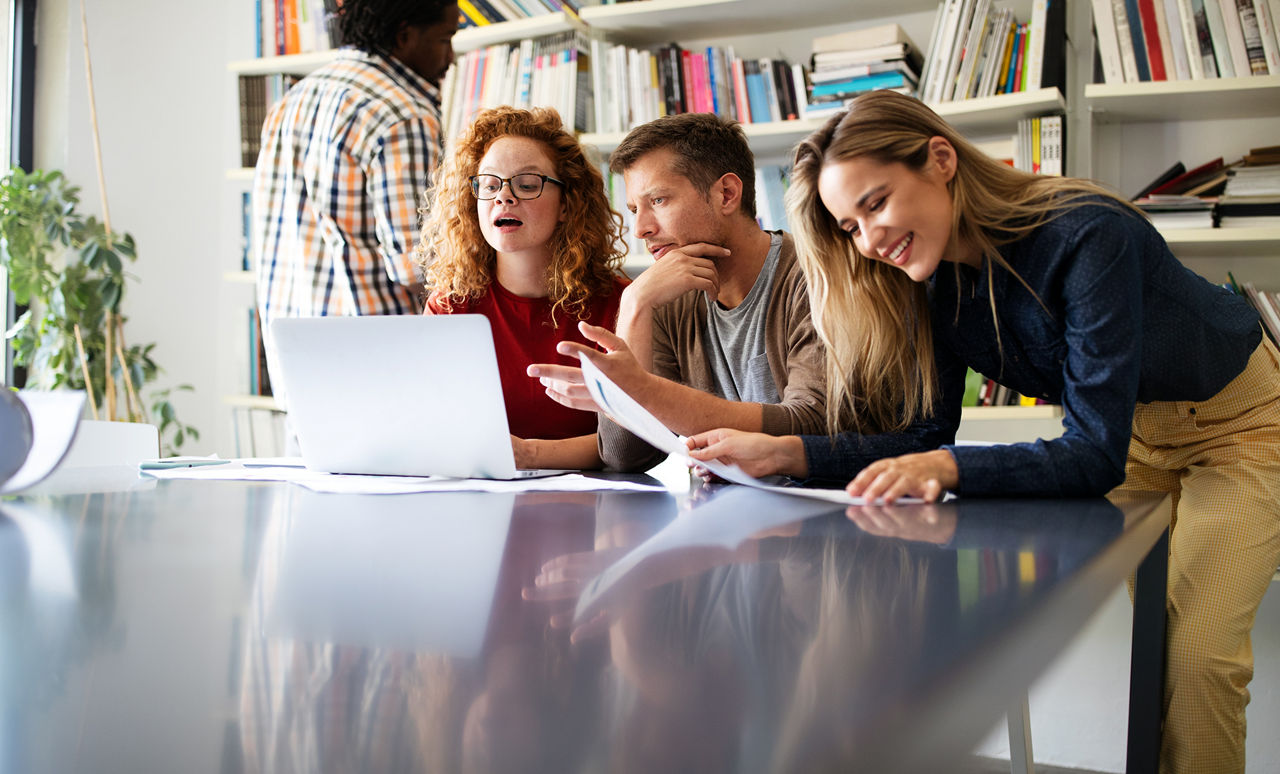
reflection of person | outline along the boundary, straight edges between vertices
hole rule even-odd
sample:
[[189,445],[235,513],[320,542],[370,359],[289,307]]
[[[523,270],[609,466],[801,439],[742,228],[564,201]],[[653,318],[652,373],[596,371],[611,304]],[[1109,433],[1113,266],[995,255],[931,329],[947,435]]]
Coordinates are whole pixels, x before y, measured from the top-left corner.
[[872,497],[914,494],[933,499],[944,488],[964,494],[1098,496],[1117,486],[1171,492],[1174,504],[1169,563],[1169,631],[1162,765],[1176,771],[1242,771],[1253,618],[1280,557],[1280,354],[1262,336],[1257,315],[1244,300],[1199,278],[1177,262],[1156,230],[1126,202],[1087,181],[1026,175],[985,157],[922,103],[887,91],[860,98],[798,146],[788,204],[802,262],[818,305],[814,313],[829,353],[829,417],[850,409],[868,425],[910,433],[931,422],[945,437],[958,426],[965,365],[992,376],[1020,393],[1063,403],[1065,433],[1060,439],[1002,446],[946,448],[875,461],[876,436],[840,435],[833,450],[826,438],[776,440],[710,435],[693,441],[712,457],[748,453],[790,472],[853,478],[849,492]]
[[503,107],[482,112],[452,146],[452,156],[443,164],[423,231],[421,252],[426,266],[429,314],[478,313],[490,319],[518,468],[597,468],[601,464],[596,449],[596,413],[565,407],[547,397],[538,383],[526,377],[526,368],[534,362],[578,362],[556,354],[556,344],[565,339],[586,343],[576,326],[579,321],[612,329],[625,281],[618,269],[623,259],[620,216],[609,208],[600,171],[590,162],[574,136],[563,129],[560,116],[552,109],[521,110]]
[[[708,114],[681,114],[662,118],[633,129],[609,158],[612,170],[622,173],[637,233],[657,261],[624,291],[616,336],[593,328],[584,332],[610,354],[575,344],[561,345],[565,354],[586,354],[604,373],[672,430],[685,435],[723,425],[773,434],[819,432],[823,419],[822,348],[810,322],[808,297],[789,235],[762,231],[755,220],[754,161],[741,127]],[[628,471],[647,469],[664,456],[602,416],[600,427],[600,455],[608,467]],[[542,364],[531,369],[565,405],[593,409],[578,370]]]
[[451,42],[458,20],[457,4],[448,0],[407,4],[393,0],[344,0],[336,17],[344,44],[333,63],[322,66],[293,86],[266,117],[253,187],[252,251],[257,258],[258,302],[271,372],[276,372],[269,323],[278,317],[415,313],[420,308],[419,285],[411,257],[417,237],[418,209],[441,152],[439,80],[452,62]]

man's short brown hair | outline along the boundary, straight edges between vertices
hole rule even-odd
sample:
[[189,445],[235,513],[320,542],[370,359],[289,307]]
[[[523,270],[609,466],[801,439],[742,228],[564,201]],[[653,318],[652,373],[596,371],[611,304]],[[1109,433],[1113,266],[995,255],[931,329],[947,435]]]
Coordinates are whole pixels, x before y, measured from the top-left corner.
[[668,149],[676,155],[675,171],[685,177],[705,196],[713,184],[725,174],[732,172],[742,180],[741,211],[754,219],[756,215],[754,158],[745,134],[738,122],[707,113],[686,113],[662,117],[632,129],[610,156],[610,171],[622,174],[642,157],[656,150]]

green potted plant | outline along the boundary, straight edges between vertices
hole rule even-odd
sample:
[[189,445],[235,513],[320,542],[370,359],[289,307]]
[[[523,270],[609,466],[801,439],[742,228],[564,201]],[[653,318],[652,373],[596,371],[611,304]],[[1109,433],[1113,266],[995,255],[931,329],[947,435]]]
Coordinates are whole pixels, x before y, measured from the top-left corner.
[[[197,430],[178,421],[170,400],[171,389],[154,391],[149,414],[138,395],[161,371],[152,358],[153,344],[125,344],[120,309],[126,286],[126,263],[136,259],[135,242],[129,234],[110,231],[103,222],[78,212],[79,189],[69,184],[59,171],[25,171],[15,166],[0,179],[0,261],[9,274],[9,284],[18,304],[29,306],[5,336],[14,346],[15,364],[27,368],[26,388],[86,390],[93,413],[107,419],[157,423],[166,454],[181,447],[186,440],[199,438]],[[183,385],[172,389],[190,391],[192,387]]]

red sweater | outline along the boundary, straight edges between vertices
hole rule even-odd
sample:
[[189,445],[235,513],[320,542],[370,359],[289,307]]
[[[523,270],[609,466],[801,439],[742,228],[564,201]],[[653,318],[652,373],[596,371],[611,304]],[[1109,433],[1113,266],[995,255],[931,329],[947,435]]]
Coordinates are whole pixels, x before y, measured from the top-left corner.
[[[577,366],[577,359],[561,355],[554,350],[558,341],[569,340],[590,345],[577,329],[577,318],[562,311],[557,313],[554,328],[551,321],[550,302],[545,298],[523,298],[513,294],[494,280],[489,291],[479,298],[444,311],[435,293],[428,299],[425,314],[481,314],[489,319],[492,329],[510,432],[519,438],[560,439],[596,433],[596,414],[567,408],[549,398],[538,379],[526,375],[527,366],[536,363],[554,363]],[[606,296],[593,298],[588,306],[586,322],[613,330],[616,325],[621,292],[629,281],[618,277],[612,292]]]

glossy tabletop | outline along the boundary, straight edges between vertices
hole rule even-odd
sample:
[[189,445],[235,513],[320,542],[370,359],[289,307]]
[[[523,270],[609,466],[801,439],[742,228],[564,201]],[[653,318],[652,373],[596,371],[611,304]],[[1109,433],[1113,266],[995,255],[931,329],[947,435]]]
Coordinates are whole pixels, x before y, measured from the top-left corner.
[[973,747],[1152,548],[1163,530],[1156,495],[1119,505],[1103,500],[960,500],[942,505],[852,509],[737,487],[702,487],[683,494],[625,492],[363,496],[316,494],[288,484],[174,481],[125,492],[8,499],[0,504],[0,772],[209,772],[946,771]]

